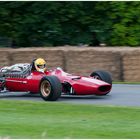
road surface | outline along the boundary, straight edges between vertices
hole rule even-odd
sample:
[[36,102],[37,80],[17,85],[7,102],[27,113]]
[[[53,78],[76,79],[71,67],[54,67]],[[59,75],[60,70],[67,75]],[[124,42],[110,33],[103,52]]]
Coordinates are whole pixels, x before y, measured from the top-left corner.
[[[56,101],[56,102],[69,103],[73,103],[80,104],[78,103],[85,104],[92,104],[105,105],[109,105],[126,106],[139,106],[140,108],[140,85],[122,84],[113,84],[113,86],[112,90],[108,95],[104,96],[76,96],[78,97],[72,96],[63,96]],[[28,100],[37,101],[41,101],[45,103],[45,101],[38,95],[30,95],[26,93],[1,93],[0,96],[0,100],[6,99],[9,100]]]

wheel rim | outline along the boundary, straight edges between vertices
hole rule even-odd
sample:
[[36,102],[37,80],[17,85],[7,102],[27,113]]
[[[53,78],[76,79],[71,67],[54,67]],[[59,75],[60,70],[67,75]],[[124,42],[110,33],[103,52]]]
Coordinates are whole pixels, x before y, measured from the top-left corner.
[[51,86],[49,82],[45,80],[45,81],[42,82],[41,87],[41,92],[44,97],[46,97],[50,95],[51,91]]
[[97,75],[95,75],[94,78],[95,79],[101,80],[101,78]]

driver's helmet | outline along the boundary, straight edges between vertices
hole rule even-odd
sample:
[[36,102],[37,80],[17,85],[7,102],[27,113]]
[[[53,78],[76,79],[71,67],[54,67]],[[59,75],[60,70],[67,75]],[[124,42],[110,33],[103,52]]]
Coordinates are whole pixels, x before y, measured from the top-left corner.
[[47,71],[46,70],[46,62],[43,58],[39,58],[35,60],[34,63],[34,64],[36,71],[43,72]]

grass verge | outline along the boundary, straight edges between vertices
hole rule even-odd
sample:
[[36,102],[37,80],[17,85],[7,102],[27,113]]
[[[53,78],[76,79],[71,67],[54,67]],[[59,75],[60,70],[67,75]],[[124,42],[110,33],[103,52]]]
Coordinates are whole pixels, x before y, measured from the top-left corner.
[[31,139],[36,138],[40,139],[45,138],[43,139],[50,138],[74,138],[79,139],[88,138],[86,139],[93,138],[91,139],[98,138],[125,138],[129,139],[134,138],[140,138],[140,108],[128,107],[103,106],[91,105],[87,105],[71,104],[55,102],[41,102],[23,101],[19,101],[1,100],[0,103],[0,137],[2,138],[6,137],[11,138],[27,138]]
[[140,82],[126,82],[114,81],[113,84],[140,84]]

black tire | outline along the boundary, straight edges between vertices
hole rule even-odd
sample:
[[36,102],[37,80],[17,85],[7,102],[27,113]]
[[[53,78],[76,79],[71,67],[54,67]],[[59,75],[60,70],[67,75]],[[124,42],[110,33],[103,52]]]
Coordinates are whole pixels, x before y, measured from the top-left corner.
[[95,77],[95,79],[98,79],[106,82],[112,85],[112,78],[110,74],[111,73],[109,73],[105,71],[100,70],[98,71],[92,72],[90,76],[93,77]]
[[46,101],[55,101],[61,96],[62,90],[62,85],[59,79],[55,76],[45,76],[47,77],[43,77],[40,83],[40,94],[42,98]]

